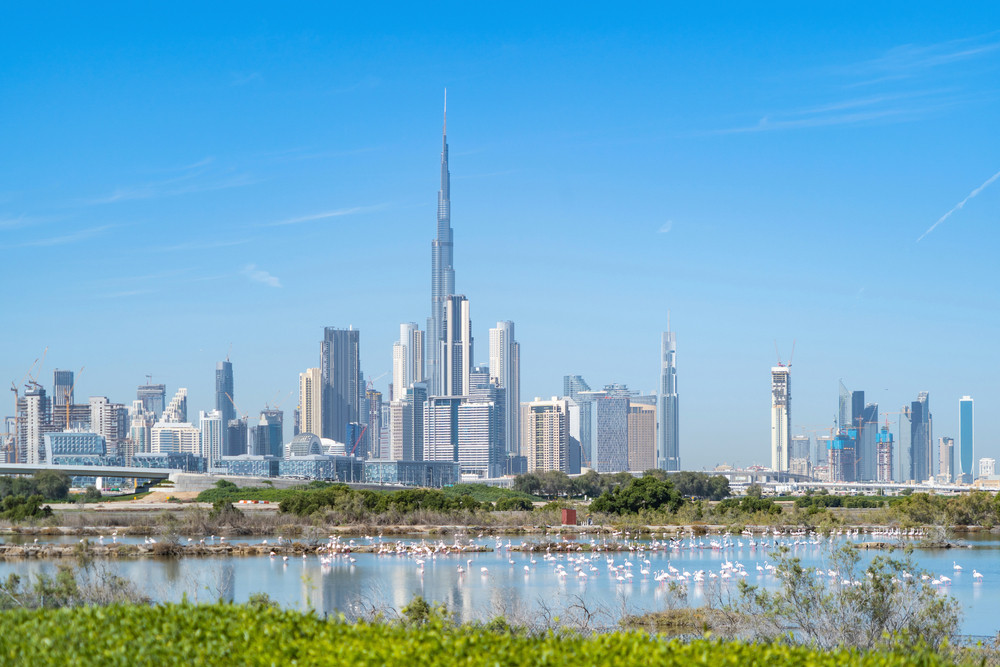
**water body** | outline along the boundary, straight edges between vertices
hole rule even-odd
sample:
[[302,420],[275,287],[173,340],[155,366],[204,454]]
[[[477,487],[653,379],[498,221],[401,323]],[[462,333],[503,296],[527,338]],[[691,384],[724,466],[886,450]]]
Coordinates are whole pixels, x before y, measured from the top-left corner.
[[[486,619],[499,615],[525,618],[545,608],[565,618],[568,608],[584,605],[591,611],[598,610],[609,624],[619,617],[623,609],[632,614],[662,609],[669,594],[665,585],[654,580],[655,572],[675,568],[679,573],[704,571],[705,582],[688,581],[688,604],[703,605],[708,587],[717,584],[736,590],[737,575],[725,580],[710,575],[723,573],[723,563],[742,563],[749,583],[775,589],[779,582],[767,566],[774,563],[773,545],[784,544],[806,565],[829,569],[829,552],[846,538],[821,539],[819,545],[806,538],[759,539],[733,538],[726,548],[712,548],[713,538],[685,539],[680,549],[653,549],[650,541],[634,542],[635,551],[556,554],[545,560],[544,554],[507,550],[522,540],[504,537],[495,552],[426,556],[421,567],[411,555],[353,554],[354,562],[342,556],[325,565],[319,556],[295,557],[228,557],[97,561],[98,567],[106,567],[139,583],[144,591],[157,601],[212,601],[220,598],[241,603],[261,591],[287,607],[333,614],[344,612],[351,616],[371,608],[400,610],[416,595],[445,604],[463,620]],[[936,587],[958,599],[964,613],[961,631],[965,635],[994,636],[1000,628],[1000,540],[990,537],[960,541],[970,548],[915,550],[911,556],[917,568],[952,581]],[[23,575],[56,571],[57,560],[0,561],[0,578],[12,572]],[[437,545],[439,539],[413,538],[386,538],[382,542]],[[632,578],[621,577],[606,561],[610,557],[616,566],[632,563],[621,571],[632,573]],[[236,538],[233,542],[277,542],[272,538]],[[497,548],[496,538],[475,538],[471,541]],[[861,551],[862,564],[885,551]],[[39,539],[39,541],[76,541],[80,538]],[[372,543],[363,538],[355,538],[358,544]],[[589,542],[593,537],[580,537],[579,542]],[[121,540],[132,544],[144,538]],[[590,561],[574,562],[589,555]],[[983,575],[975,580],[974,569]],[[440,538],[448,545],[453,538]],[[855,540],[878,539],[861,536]]]

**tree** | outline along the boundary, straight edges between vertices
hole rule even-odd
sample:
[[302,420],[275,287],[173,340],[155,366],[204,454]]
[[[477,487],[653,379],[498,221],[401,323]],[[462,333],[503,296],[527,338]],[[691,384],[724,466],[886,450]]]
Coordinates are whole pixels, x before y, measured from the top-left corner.
[[64,500],[69,496],[70,480],[69,476],[61,472],[52,470],[42,470],[35,473],[32,479],[34,486],[34,492],[40,494],[45,498],[51,500]]
[[607,491],[590,505],[592,511],[620,514],[635,514],[643,510],[666,509],[671,512],[676,512],[685,501],[670,481],[662,481],[653,476],[645,476],[641,478],[632,478],[630,482]]

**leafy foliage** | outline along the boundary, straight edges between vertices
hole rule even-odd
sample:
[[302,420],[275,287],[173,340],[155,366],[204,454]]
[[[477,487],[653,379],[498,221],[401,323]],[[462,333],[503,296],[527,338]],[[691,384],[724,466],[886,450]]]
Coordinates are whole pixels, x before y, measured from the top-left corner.
[[619,632],[589,636],[553,633],[534,636],[491,631],[491,627],[455,626],[436,619],[429,611],[422,624],[354,624],[267,606],[179,604],[148,607],[140,606],[85,607],[55,610],[14,610],[0,615],[4,631],[0,637],[0,660],[7,664],[38,665],[97,664],[113,667],[139,664],[340,665],[420,664],[425,665],[534,665],[655,664],[670,667],[765,664],[780,667],[787,665],[893,667],[918,664],[930,667],[949,663],[944,657],[922,650],[876,653],[840,649],[825,651],[784,644],[762,644],[702,639],[689,642],[653,640],[647,633]]
[[618,514],[636,514],[644,510],[654,510],[665,509],[674,513],[683,505],[684,501],[681,495],[670,481],[658,479],[656,475],[646,475],[640,478],[631,478],[628,484],[616,487],[604,493],[590,505],[591,511]]
[[683,471],[669,475],[670,480],[681,494],[686,497],[713,500],[721,500],[728,497],[731,493],[728,478],[721,475],[710,476],[706,473],[698,472]]
[[752,514],[760,512],[767,514],[777,515],[781,513],[781,507],[771,499],[767,499],[748,495],[739,499],[731,498],[721,501],[716,508],[717,512],[724,512],[744,514]]
[[39,495],[48,500],[53,501],[65,500],[69,497],[70,477],[61,472],[52,470],[42,470],[29,477],[19,476],[15,477],[5,476],[0,477],[0,499],[13,495],[28,496]]
[[43,505],[44,499],[42,495],[36,494],[31,496],[17,495],[7,495],[0,504],[0,518],[15,521],[48,517],[52,515],[52,509],[47,505]]

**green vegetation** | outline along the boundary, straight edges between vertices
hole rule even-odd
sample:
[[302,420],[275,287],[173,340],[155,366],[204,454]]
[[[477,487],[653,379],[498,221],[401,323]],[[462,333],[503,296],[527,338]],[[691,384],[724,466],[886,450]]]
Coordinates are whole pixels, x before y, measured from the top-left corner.
[[449,495],[440,490],[416,488],[382,493],[366,490],[357,490],[338,483],[325,488],[300,491],[280,502],[280,511],[308,517],[319,511],[330,510],[361,520],[370,515],[391,512],[407,514],[423,510],[442,512],[483,509],[484,505],[469,495]]
[[0,476],[0,500],[12,495],[26,497],[38,495],[49,501],[60,501],[69,498],[70,478],[62,472],[50,470],[41,470],[30,477],[18,476]]
[[753,514],[758,512],[772,515],[781,514],[782,510],[780,506],[772,500],[764,498],[748,495],[739,499],[735,498],[730,498],[719,502],[715,509],[717,513],[728,513]]
[[929,583],[921,579],[922,574],[909,559],[900,561],[878,555],[862,570],[857,548],[845,546],[831,554],[825,571],[836,572],[834,585],[816,575],[816,568],[803,568],[800,559],[789,556],[787,549],[778,555],[776,573],[782,584],[780,590],[769,592],[741,580],[737,599],[719,608],[729,617],[712,628],[730,635],[770,641],[784,638],[823,648],[847,646],[863,649],[904,649],[918,643],[936,650],[947,645],[957,634],[961,611],[955,598],[941,594]]
[[490,502],[495,503],[508,498],[516,498],[532,502],[540,500],[540,498],[517,490],[472,483],[464,483],[444,488],[443,491],[450,496],[465,495],[470,496],[480,502]]
[[10,574],[5,581],[0,581],[0,610],[76,607],[94,605],[129,604],[147,604],[150,600],[140,592],[130,580],[120,577],[109,570],[95,567],[85,557],[86,548],[81,548],[79,556],[82,567],[76,568],[61,564],[54,576],[44,573],[34,574],[34,581],[26,581],[16,574]]
[[341,620],[325,620],[318,615],[278,609],[262,600],[253,605],[189,605],[82,607],[69,609],[13,610],[0,614],[0,664],[23,665],[96,664],[127,667],[137,664],[344,665],[420,664],[425,665],[542,665],[654,664],[675,667],[694,665],[784,665],[899,667],[917,665],[928,667],[954,663],[949,657],[920,647],[876,652],[843,649],[824,650],[781,643],[756,643],[703,639],[686,642],[657,640],[642,632],[618,632],[588,636],[559,632],[532,634],[514,631],[504,623],[455,626],[426,603],[411,602],[401,623],[347,623]]
[[710,476],[706,473],[684,471],[669,475],[669,479],[684,497],[696,499],[721,500],[731,495],[728,478],[721,475]]
[[22,521],[28,519],[35,519],[48,517],[52,515],[52,509],[47,505],[43,505],[45,499],[40,495],[36,494],[31,496],[17,495],[7,495],[0,504],[0,518],[15,521]]
[[657,510],[664,509],[670,512],[676,512],[685,502],[681,495],[670,481],[660,479],[655,475],[646,475],[640,478],[633,477],[628,483],[614,488],[604,493],[591,504],[591,511],[615,514],[636,514],[644,510]]

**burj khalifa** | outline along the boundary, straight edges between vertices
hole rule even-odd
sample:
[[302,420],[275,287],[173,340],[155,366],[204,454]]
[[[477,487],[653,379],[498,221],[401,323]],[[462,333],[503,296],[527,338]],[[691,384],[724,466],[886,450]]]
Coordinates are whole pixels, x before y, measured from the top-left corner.
[[442,382],[442,350],[444,310],[447,297],[455,293],[455,279],[453,261],[453,231],[450,221],[450,175],[448,163],[447,124],[447,91],[445,91],[444,114],[441,161],[441,185],[438,195],[437,228],[436,238],[432,241],[431,312],[427,326],[427,371],[429,395],[441,395],[443,387]]

